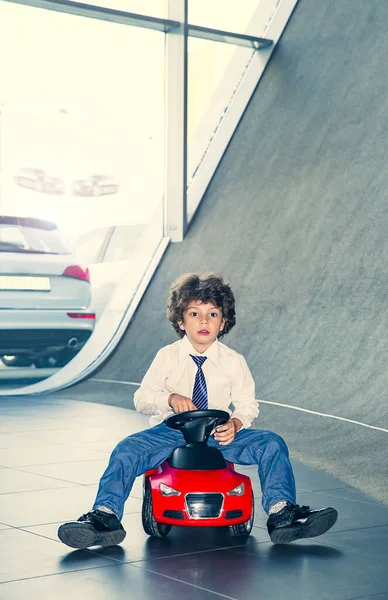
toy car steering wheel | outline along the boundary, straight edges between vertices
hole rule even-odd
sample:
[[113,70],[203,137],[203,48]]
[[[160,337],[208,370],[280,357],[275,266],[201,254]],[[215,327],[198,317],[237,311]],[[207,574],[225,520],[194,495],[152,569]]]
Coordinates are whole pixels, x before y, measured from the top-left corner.
[[184,436],[186,443],[206,443],[210,435],[214,428],[229,421],[230,417],[228,412],[220,410],[194,410],[175,414],[168,417],[165,420],[166,425],[173,429],[178,429]]
[[165,420],[166,425],[171,428],[180,430],[186,423],[199,419],[209,419],[214,420],[213,427],[224,424],[229,421],[230,417],[229,413],[225,411],[212,409],[210,410],[197,410],[187,411],[169,416]]

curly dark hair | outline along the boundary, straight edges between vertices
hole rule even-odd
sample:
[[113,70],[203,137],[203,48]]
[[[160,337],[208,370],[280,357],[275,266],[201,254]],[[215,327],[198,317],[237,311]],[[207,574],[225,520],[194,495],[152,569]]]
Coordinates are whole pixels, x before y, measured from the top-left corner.
[[174,329],[178,336],[183,338],[186,333],[180,329],[178,322],[183,322],[184,312],[191,301],[199,301],[203,303],[211,303],[220,310],[225,321],[223,330],[219,332],[217,337],[221,339],[226,334],[233,328],[236,322],[235,309],[235,300],[234,295],[230,286],[221,276],[213,273],[205,274],[187,273],[178,277],[170,287],[170,295],[168,301],[166,314]]

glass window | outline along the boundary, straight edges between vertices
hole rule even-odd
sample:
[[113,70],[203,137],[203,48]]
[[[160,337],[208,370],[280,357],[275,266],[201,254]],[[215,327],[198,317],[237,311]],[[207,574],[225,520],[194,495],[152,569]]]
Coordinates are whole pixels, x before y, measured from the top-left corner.
[[126,226],[116,227],[109,241],[104,257],[103,262],[110,262],[130,259],[136,251],[139,242],[145,230],[145,226],[140,225],[138,226]]
[[209,0],[189,0],[188,20],[190,24],[197,25],[201,25],[205,27],[238,33],[245,33],[251,19],[258,7],[262,2],[259,0],[246,0],[240,2],[237,7],[235,0],[212,0],[210,3]]
[[79,0],[83,3],[117,10],[162,18],[164,18],[164,0],[93,0],[93,2],[89,2],[88,0]]
[[[254,53],[254,49],[200,39],[190,38],[188,45],[188,171],[188,185],[189,187],[200,165],[206,154],[215,135],[230,105],[252,57]],[[188,206],[188,222],[191,217],[195,207]]]
[[0,224],[0,252],[6,252],[8,248],[16,251],[18,249],[27,249],[28,247],[25,237],[22,232],[17,226],[7,225]]
[[86,265],[95,264],[102,261],[103,250],[107,241],[108,233],[110,232],[110,228],[101,228],[88,233],[77,240],[74,241],[73,246],[77,255],[84,261]]
[[[41,368],[57,369],[69,362],[93,333],[95,323],[90,317],[69,319],[68,312],[76,308],[88,314],[94,311],[100,319],[125,268],[125,259],[133,247],[133,236],[125,236],[112,253],[118,268],[95,262],[98,258],[101,230],[143,224],[147,231],[147,244],[142,246],[140,256],[132,264],[127,286],[128,302],[133,297],[163,237],[163,216],[160,210],[164,183],[164,55],[165,35],[161,32],[0,1],[0,56],[8,58],[0,62],[0,183],[0,214],[53,221],[72,249],[78,247],[90,272],[90,278],[75,257],[69,262],[58,256],[47,257],[19,256],[12,261],[0,260],[0,275],[9,286],[14,286],[12,304],[16,297],[20,311],[13,311],[11,324],[2,310],[9,302],[10,291],[0,294],[0,337],[4,343],[0,349],[0,387],[7,379],[7,368],[20,368],[20,381],[31,382],[47,376],[39,374]],[[127,11],[155,14],[154,9],[164,14],[164,2],[107,1],[100,4]],[[5,241],[31,246],[32,238],[14,232]],[[70,348],[63,332],[67,327],[78,341],[77,346]],[[45,231],[40,244],[47,250],[50,231]],[[30,334],[37,323],[40,329],[33,340]],[[1,356],[15,356],[6,366]],[[22,295],[18,288],[29,287]],[[17,378],[13,371],[13,388]],[[17,337],[19,346],[12,345]],[[20,275],[21,261],[24,273]]]

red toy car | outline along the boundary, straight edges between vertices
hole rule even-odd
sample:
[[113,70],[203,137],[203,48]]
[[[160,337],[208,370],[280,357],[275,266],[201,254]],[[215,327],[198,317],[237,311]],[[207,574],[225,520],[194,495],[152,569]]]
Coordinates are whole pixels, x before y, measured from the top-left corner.
[[144,476],[144,491],[142,511],[142,521],[145,532],[152,537],[165,537],[170,531],[172,525],[181,526],[208,526],[227,527],[231,536],[248,536],[252,529],[254,517],[254,501],[250,478],[236,472],[233,464],[225,460],[220,450],[207,445],[207,441],[214,428],[227,422],[231,416],[225,411],[215,410],[196,410],[176,414],[167,418],[165,422],[169,427],[180,430],[184,436],[186,444],[175,449],[171,456],[158,467],[146,472]]

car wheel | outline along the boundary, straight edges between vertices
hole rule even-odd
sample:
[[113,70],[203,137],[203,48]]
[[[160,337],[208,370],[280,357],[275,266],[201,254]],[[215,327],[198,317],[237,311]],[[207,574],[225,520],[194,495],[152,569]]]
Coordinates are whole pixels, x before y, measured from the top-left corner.
[[253,526],[254,518],[254,499],[252,494],[252,513],[251,518],[247,521],[243,523],[229,526],[228,531],[229,535],[236,537],[246,537],[250,535]]
[[33,364],[33,360],[28,357],[22,356],[17,356],[5,355],[0,358],[1,362],[6,366],[9,367],[28,367],[32,365]]
[[156,537],[159,538],[167,536],[171,529],[171,525],[167,524],[158,523],[154,518],[152,507],[152,500],[151,489],[149,486],[145,491],[143,499],[142,512],[142,523],[145,533],[152,537]]
[[35,366],[39,369],[46,368],[55,368],[59,367],[57,357],[55,356],[44,356],[40,357],[37,357],[34,361]]
[[76,352],[68,350],[64,350],[52,355],[37,357],[34,361],[36,368],[60,368],[64,366],[75,356]]

